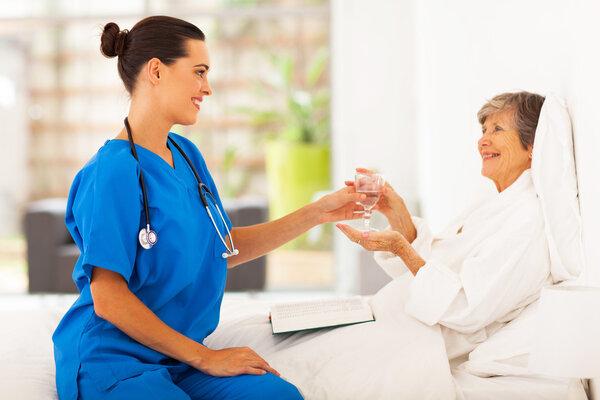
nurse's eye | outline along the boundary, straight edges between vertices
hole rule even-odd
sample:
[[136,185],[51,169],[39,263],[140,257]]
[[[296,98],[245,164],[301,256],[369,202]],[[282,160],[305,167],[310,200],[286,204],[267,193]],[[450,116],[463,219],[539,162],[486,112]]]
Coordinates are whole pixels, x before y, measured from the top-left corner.
[[196,74],[200,76],[200,77],[204,77],[204,76],[206,72],[206,70],[199,70],[195,72],[197,73]]

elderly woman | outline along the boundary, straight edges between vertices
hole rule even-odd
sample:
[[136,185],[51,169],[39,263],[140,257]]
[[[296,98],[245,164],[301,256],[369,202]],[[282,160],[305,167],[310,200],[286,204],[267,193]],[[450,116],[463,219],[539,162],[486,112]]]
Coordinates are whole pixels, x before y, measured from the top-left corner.
[[462,214],[440,234],[433,235],[424,221],[409,214],[401,197],[388,184],[377,207],[390,222],[390,229],[380,232],[360,232],[347,225],[337,225],[348,237],[369,251],[376,251],[375,258],[385,271],[394,279],[408,270],[414,275],[405,311],[428,325],[441,324],[449,359],[466,354],[507,322],[516,317],[522,309],[537,298],[542,287],[551,282],[548,250],[540,207],[533,184],[530,170],[535,131],[544,97],[528,92],[499,94],[482,107],[478,114],[483,133],[477,144],[482,161],[482,175],[492,180],[497,188],[498,194],[475,205]]

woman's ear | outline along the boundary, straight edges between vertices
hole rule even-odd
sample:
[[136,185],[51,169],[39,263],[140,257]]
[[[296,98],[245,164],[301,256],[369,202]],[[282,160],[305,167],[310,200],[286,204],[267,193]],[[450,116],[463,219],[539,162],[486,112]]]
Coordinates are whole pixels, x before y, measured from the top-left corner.
[[149,80],[151,84],[156,85],[159,83],[161,76],[162,63],[159,59],[155,57],[148,61],[146,71],[147,69],[147,75]]
[[531,161],[532,157],[533,153],[532,154],[533,148],[533,146],[531,145],[529,146],[528,147],[529,158]]

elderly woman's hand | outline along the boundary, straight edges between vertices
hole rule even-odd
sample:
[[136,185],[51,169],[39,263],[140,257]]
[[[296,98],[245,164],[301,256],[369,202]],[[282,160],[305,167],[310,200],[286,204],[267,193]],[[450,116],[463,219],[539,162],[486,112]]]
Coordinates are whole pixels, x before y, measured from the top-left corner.
[[403,239],[402,233],[392,230],[386,230],[378,232],[361,232],[348,225],[342,224],[336,224],[337,227],[352,241],[358,244],[369,251],[388,251],[394,253],[398,246],[399,241]]
[[[377,210],[383,214],[387,219],[392,229],[399,232],[411,243],[416,237],[417,233],[408,210],[403,199],[393,188],[388,182],[386,182],[382,196],[373,210]],[[374,173],[374,171],[362,168],[356,168],[356,171],[360,173]],[[345,184],[350,187],[354,187],[354,182],[350,181],[346,181]]]
[[409,270],[415,275],[421,267],[425,265],[425,260],[415,251],[407,240],[400,232],[392,230],[386,230],[378,232],[361,232],[348,225],[342,224],[335,225],[352,241],[360,245],[368,251],[387,251],[392,253],[401,258]]

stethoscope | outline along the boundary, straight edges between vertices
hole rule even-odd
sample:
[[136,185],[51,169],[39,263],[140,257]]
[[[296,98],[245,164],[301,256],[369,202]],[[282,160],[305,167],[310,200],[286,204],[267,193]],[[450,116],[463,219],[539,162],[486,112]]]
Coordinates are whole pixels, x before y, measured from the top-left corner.
[[[218,206],[214,196],[206,185],[201,180],[194,166],[182,148],[170,137],[168,137],[169,140],[185,159],[193,172],[198,183],[198,188],[201,200],[211,221],[223,244],[228,251],[222,254],[223,259],[240,254],[239,250],[235,248],[231,234],[226,222]],[[141,229],[138,236],[140,244],[144,249],[149,249],[157,243],[157,233],[150,228],[150,217],[146,192],[141,165],[140,166],[140,183],[142,190],[146,223],[146,228]],[[218,228],[209,207],[205,192],[209,194],[218,212],[229,237],[231,244],[231,250],[227,245],[225,240]],[[125,127],[128,135],[129,143],[134,157],[140,164],[132,136],[130,126],[128,120],[128,116],[124,120]]]

